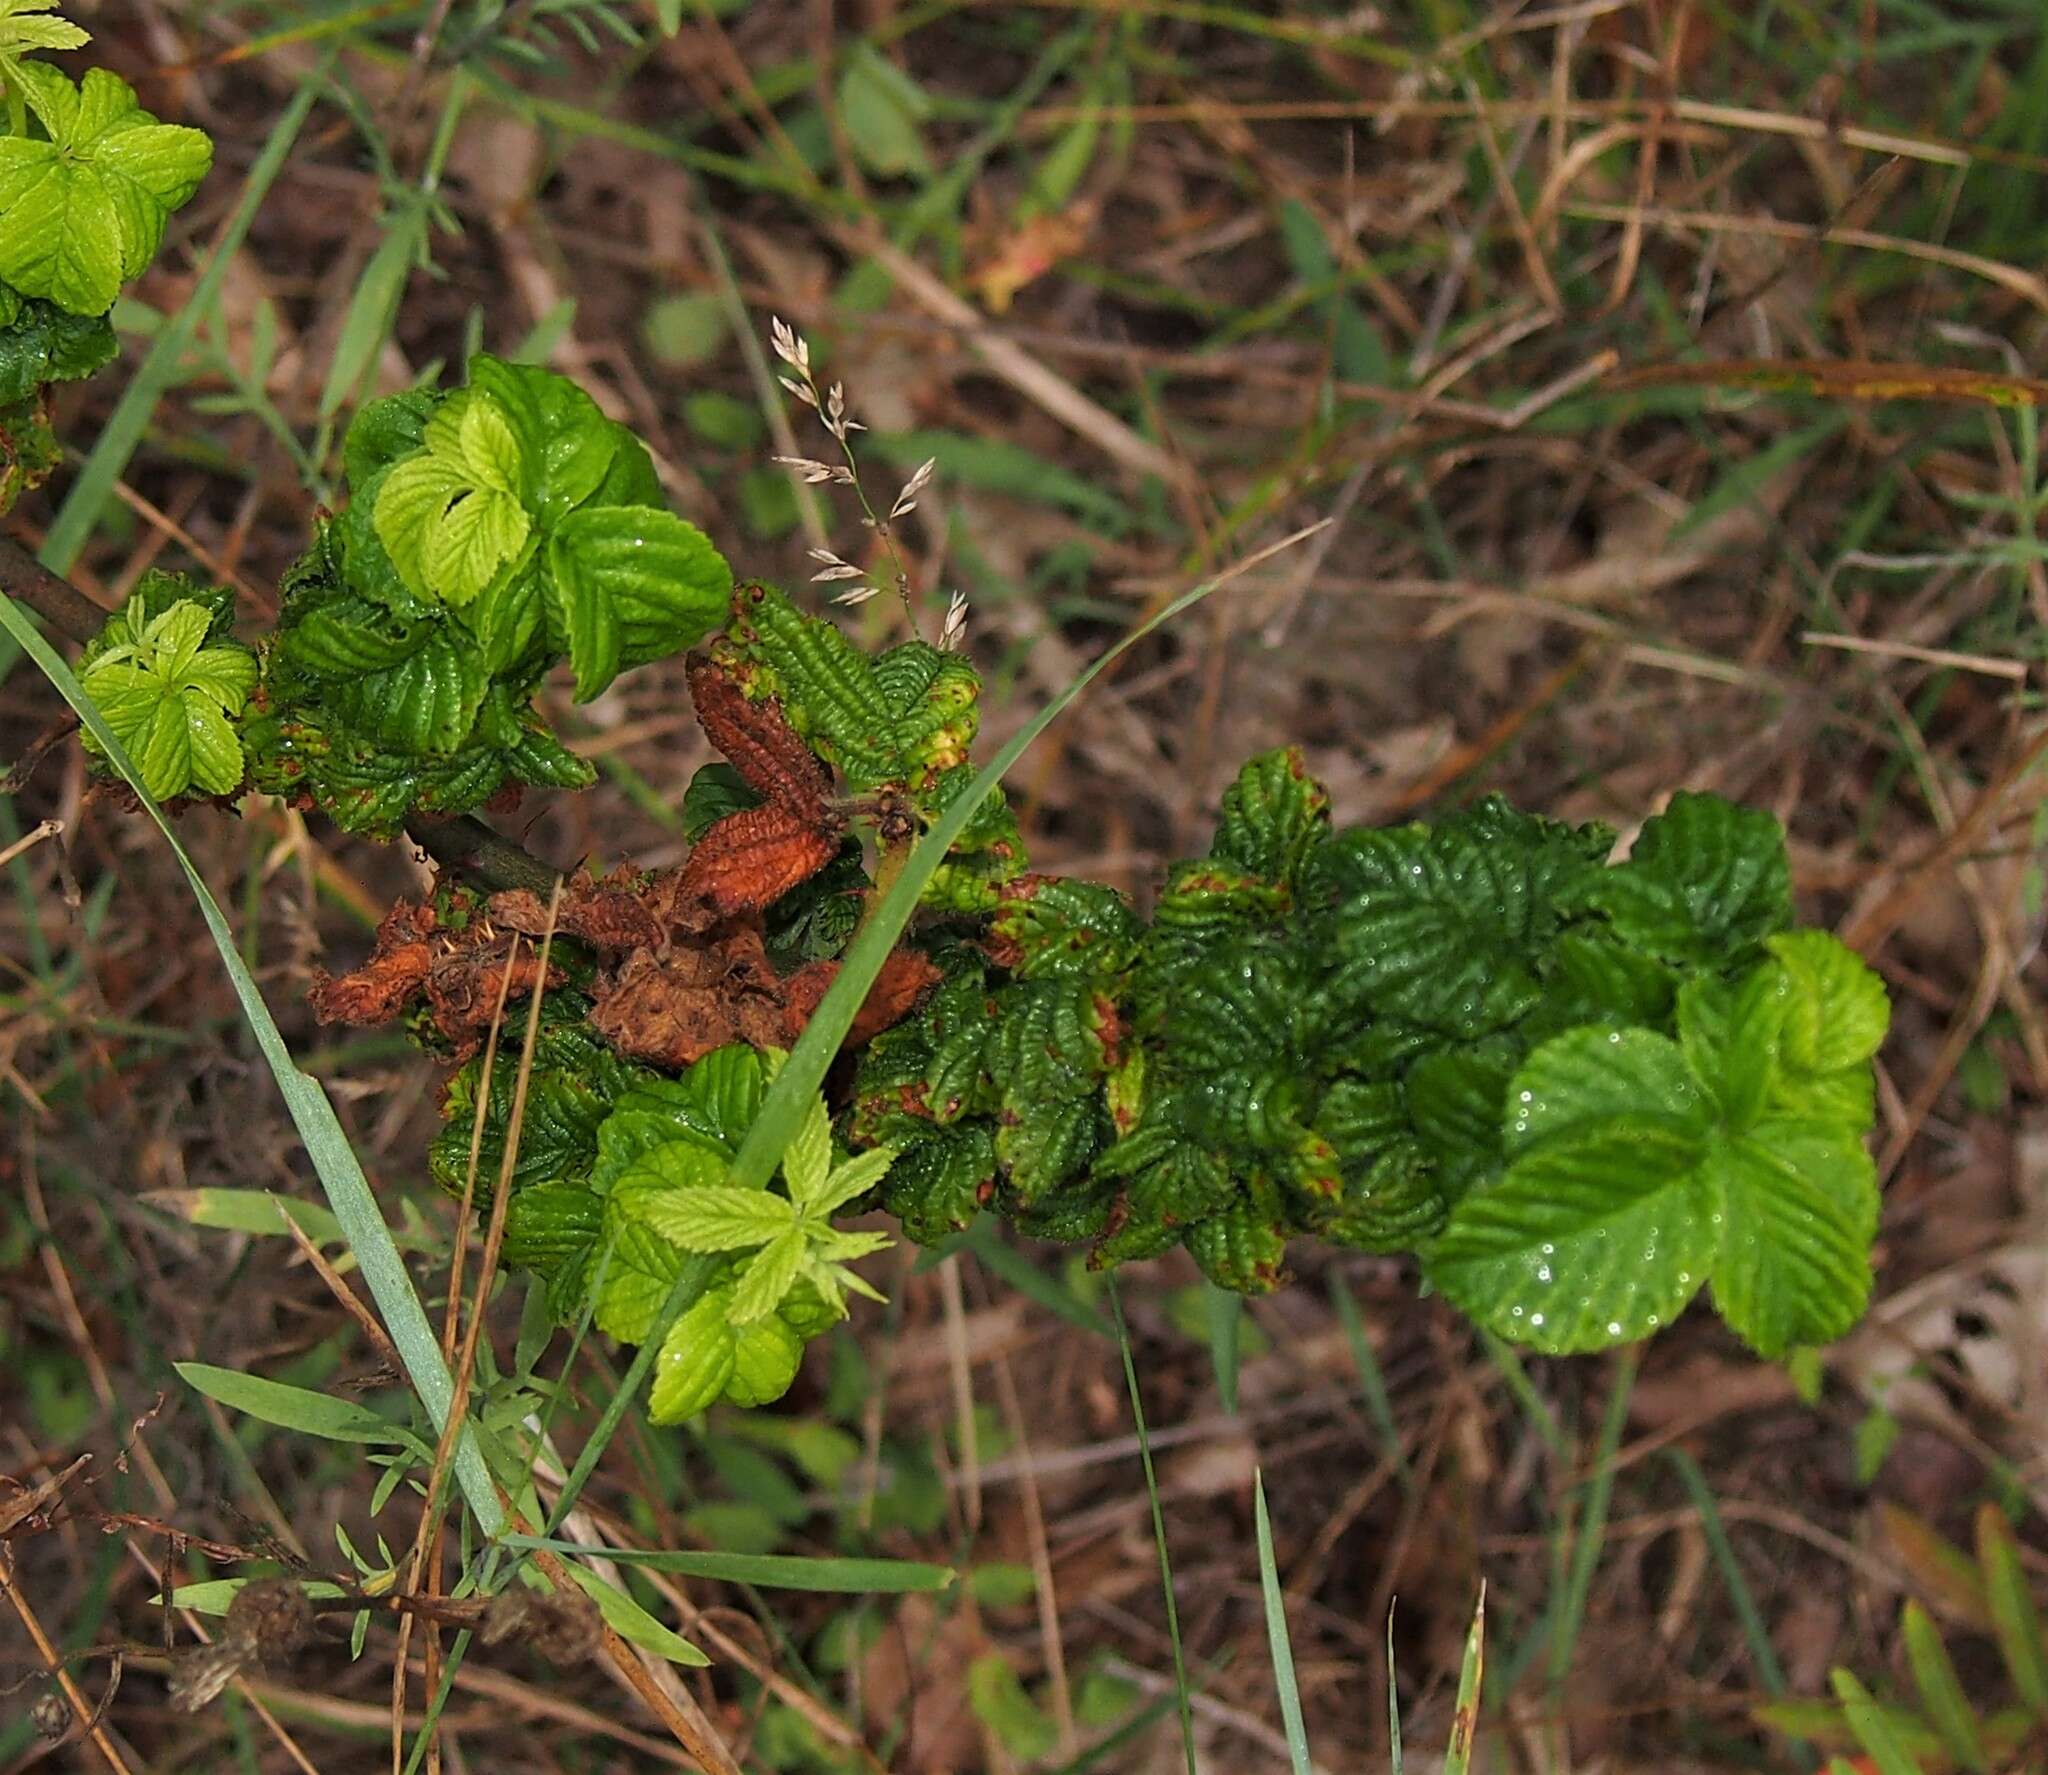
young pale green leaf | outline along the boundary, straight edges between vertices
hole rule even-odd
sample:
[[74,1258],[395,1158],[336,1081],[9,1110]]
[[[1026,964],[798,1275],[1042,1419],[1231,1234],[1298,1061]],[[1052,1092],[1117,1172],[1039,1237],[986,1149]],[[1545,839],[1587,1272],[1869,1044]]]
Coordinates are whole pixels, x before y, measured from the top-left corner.
[[208,645],[211,615],[195,601],[181,599],[152,619],[139,640],[110,648],[87,666],[81,681],[105,720],[137,764],[151,794],[162,800],[196,790],[207,795],[227,795],[240,787],[244,771],[244,753],[230,718],[240,715],[256,682],[256,659],[236,644]]
[[1710,1111],[1705,1090],[1677,1044],[1645,1030],[1614,1031],[1588,1029],[1564,1034],[1536,1050],[1508,1086],[1504,1137],[1511,1157],[1558,1136],[1638,1124],[1683,1142],[1698,1142],[1708,1133]]
[[1719,1196],[1726,1229],[1711,1274],[1715,1305],[1732,1328],[1762,1355],[1775,1361],[1799,1345],[1820,1345],[1844,1334],[1862,1316],[1872,1284],[1870,1249],[1878,1221],[1879,1201],[1873,1162],[1855,1133],[1829,1123],[1766,1119],[1742,1135],[1715,1142],[1705,1172]]
[[421,451],[392,465],[375,495],[372,523],[404,583],[414,592],[450,606],[465,606],[477,598],[522,551],[532,530],[532,519],[521,498],[527,472],[523,443],[500,404],[480,390],[467,390],[448,397],[425,424]]
[[896,1157],[895,1149],[888,1147],[877,1147],[857,1155],[833,1171],[806,1205],[815,1215],[829,1216],[870,1191],[883,1181]]
[[274,1426],[335,1441],[376,1445],[403,1445],[413,1439],[405,1427],[383,1418],[361,1405],[318,1392],[234,1370],[196,1362],[173,1363],[178,1375],[197,1391],[251,1417]]
[[725,614],[732,584],[730,567],[699,529],[668,512],[647,506],[588,506],[569,513],[553,531],[548,554],[553,607],[575,674],[575,695],[584,702],[600,693],[624,668],[684,651],[718,626]]
[[793,1224],[775,1236],[754,1255],[740,1275],[732,1293],[729,1316],[734,1326],[744,1326],[765,1318],[779,1306],[795,1282],[804,1257],[807,1243],[804,1229]]
[[1825,931],[1803,930],[1772,936],[1767,945],[1785,977],[1784,1058],[1788,1067],[1804,1075],[1828,1074],[1869,1061],[1882,1043],[1889,1023],[1889,999],[1881,979],[1849,948]]
[[64,51],[78,48],[91,41],[89,32],[65,19],[35,15],[53,12],[58,0],[0,0],[0,100],[6,96],[10,81],[19,82],[23,55],[37,51]]
[[[747,1190],[720,1184],[679,1191],[639,1189],[631,1195],[631,1213],[661,1237],[684,1250],[707,1253],[747,1250],[774,1240],[795,1226],[797,1211],[788,1199],[767,1192]],[[637,1167],[621,1183],[622,1198],[630,1185],[645,1180],[645,1167]]]
[[730,1290],[709,1288],[674,1322],[657,1355],[649,1400],[649,1417],[656,1424],[679,1424],[705,1410],[724,1393],[736,1370],[738,1335],[729,1320]]
[[826,1187],[831,1167],[832,1143],[830,1117],[823,1099],[817,1098],[800,1121],[782,1160],[782,1171],[792,1199],[801,1206],[813,1206]]
[[734,1368],[723,1395],[726,1401],[744,1409],[754,1409],[774,1402],[789,1390],[801,1365],[804,1339],[781,1314],[776,1314],[734,1327]]
[[202,131],[160,123],[140,106],[132,88],[105,69],[90,69],[79,86],[43,64],[18,63],[9,73],[50,139],[0,135],[0,277],[24,296],[43,297],[76,314],[95,315],[110,309],[123,283],[144,270],[157,252],[169,215],[191,198],[211,165],[212,145]]

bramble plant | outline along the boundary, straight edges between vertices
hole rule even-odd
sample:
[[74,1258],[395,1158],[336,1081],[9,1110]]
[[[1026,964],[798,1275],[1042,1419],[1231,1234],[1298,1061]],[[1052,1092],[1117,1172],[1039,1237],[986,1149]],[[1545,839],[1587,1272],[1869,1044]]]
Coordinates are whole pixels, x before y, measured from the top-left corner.
[[[1667,1326],[1704,1286],[1731,1329],[1766,1358],[1839,1337],[1866,1305],[1879,1196],[1865,1142],[1888,1001],[1875,975],[1829,934],[1795,927],[1783,833],[1767,814],[1680,794],[1618,854],[1616,831],[1531,816],[1489,797],[1429,825],[1340,829],[1296,750],[1254,758],[1225,793],[1209,854],[1171,867],[1149,917],[1110,887],[1030,872],[1014,816],[972,763],[981,693],[957,596],[927,641],[890,527],[916,504],[929,463],[882,509],[862,489],[843,389],[815,381],[808,345],[778,321],[771,336],[789,387],[837,443],[840,461],[794,460],[806,479],[853,488],[914,632],[874,653],[770,586],[739,582],[705,534],[668,511],[646,447],[558,374],[479,355],[457,389],[411,391],[365,406],[345,437],[346,500],[285,579],[277,625],[250,649],[232,639],[228,594],[152,574],[86,649],[83,683],[154,798],[272,793],[373,837],[466,813],[527,786],[582,788],[593,773],[545,727],[534,697],[559,664],[586,701],[634,666],[683,655],[700,726],[724,758],[690,783],[682,814],[694,847],[679,868],[576,875],[550,904],[533,886],[455,880],[387,918],[365,965],[314,990],[323,1019],[403,1020],[455,1068],[431,1171],[487,1214],[504,1168],[503,1258],[541,1278],[554,1317],[645,1343],[683,1290],[652,1369],[655,1420],[775,1399],[863,1281],[849,1267],[885,1242],[834,1218],[881,1206],[919,1243],[940,1243],[988,1211],[1111,1266],[1185,1247],[1209,1279],[1243,1294],[1279,1285],[1292,1241],[1416,1255],[1426,1282],[1481,1326],[1542,1352],[1593,1351]],[[103,313],[206,169],[204,137],[154,122],[110,75],[72,83],[15,55],[0,67],[19,114],[0,144],[0,434],[42,426],[44,386],[112,353]],[[733,1172],[782,1051],[794,1045],[915,847],[954,814],[966,817],[848,1035],[860,1058],[832,1100],[812,1102],[770,1183],[741,1188]],[[505,1001],[544,995],[533,1054],[484,1043]],[[0,51],[77,41],[18,3],[0,12]],[[824,550],[818,579],[860,604],[886,585]]]
[[52,385],[89,376],[112,360],[118,350],[109,315],[122,286],[141,274],[157,254],[169,216],[190,199],[211,166],[211,143],[200,130],[160,123],[119,76],[95,67],[77,84],[49,65],[25,59],[34,50],[71,50],[89,41],[88,33],[67,21],[47,16],[55,0],[0,0],[0,302],[0,515],[52,472],[59,458],[48,407]]

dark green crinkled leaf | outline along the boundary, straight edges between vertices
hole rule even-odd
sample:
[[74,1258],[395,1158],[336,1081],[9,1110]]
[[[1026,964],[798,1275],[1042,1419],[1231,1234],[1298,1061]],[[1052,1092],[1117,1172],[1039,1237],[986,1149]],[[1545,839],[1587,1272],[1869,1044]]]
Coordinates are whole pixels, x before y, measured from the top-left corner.
[[1586,878],[1577,889],[1576,902],[1607,915],[1621,940],[1649,954],[1691,966],[1725,970],[1754,961],[1766,939],[1786,928],[1791,920],[1790,876],[1781,829],[1768,814],[1703,795],[1684,793],[1674,796],[1666,812],[1646,822],[1626,863]]
[[548,543],[552,613],[575,671],[577,700],[589,700],[609,685],[621,669],[684,651],[716,627],[725,612],[731,588],[730,568],[699,529],[665,511],[643,506],[590,507],[570,512],[553,530]]
[[1329,828],[1329,795],[1308,773],[1300,749],[1291,747],[1260,755],[1248,762],[1224,796],[1211,856],[1270,882],[1291,887],[1310,853],[1326,838]]
[[20,301],[16,315],[0,328],[0,409],[27,402],[44,384],[86,378],[114,360],[120,348],[112,326],[106,315],[77,316],[46,301]]

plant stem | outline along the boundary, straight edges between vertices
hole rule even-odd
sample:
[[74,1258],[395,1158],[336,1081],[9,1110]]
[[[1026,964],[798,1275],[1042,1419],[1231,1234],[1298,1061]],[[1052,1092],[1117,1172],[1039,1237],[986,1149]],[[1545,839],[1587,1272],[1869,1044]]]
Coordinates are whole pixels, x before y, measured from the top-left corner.
[[[448,868],[459,870],[493,890],[525,888],[544,894],[552,890],[560,872],[478,820],[467,816],[450,819],[414,818],[407,830],[422,850]],[[52,630],[83,646],[99,633],[110,613],[63,577],[50,571],[17,541],[0,534],[0,590],[39,615]]]

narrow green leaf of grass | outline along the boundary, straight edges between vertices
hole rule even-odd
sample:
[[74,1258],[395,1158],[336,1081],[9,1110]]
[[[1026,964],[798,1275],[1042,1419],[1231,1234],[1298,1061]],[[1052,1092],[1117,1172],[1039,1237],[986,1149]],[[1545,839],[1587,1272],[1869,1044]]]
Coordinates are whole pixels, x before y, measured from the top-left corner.
[[1702,1530],[1740,1624],[1759,1681],[1771,1695],[1782,1697],[1787,1691],[1786,1678],[1758,1606],[1740,1568],[1713,1495],[1697,1462],[1684,1449],[1667,1450],[1667,1458],[1678,1474],[1701,1521]]
[[1552,1453],[1561,1464],[1568,1464],[1571,1457],[1562,1431],[1548,1405],[1537,1392],[1515,1350],[1490,1332],[1482,1329],[1479,1335],[1489,1358],[1499,1372]]
[[[254,981],[242,963],[233,934],[213,896],[119,742],[69,668],[14,600],[0,593],[0,625],[25,650],[83,722],[164,837],[189,884],[258,1047],[273,1076],[412,1385],[437,1431],[447,1422],[454,1387],[435,1334],[357,1158],[321,1085],[298,1069]],[[459,1484],[483,1534],[493,1537],[503,1529],[503,1513],[474,1436],[465,1426],[453,1462]]]
[[1386,1662],[1388,1733],[1391,1775],[1403,1775],[1404,1760],[1394,1646],[1394,1608],[1390,1604],[1386,1632]]
[[[603,1558],[622,1565],[645,1567],[684,1577],[820,1593],[867,1595],[927,1593],[948,1589],[958,1578],[954,1568],[913,1561],[869,1558],[737,1554],[702,1550],[606,1549]],[[586,1555],[590,1549],[566,1540],[516,1534],[505,1536],[501,1544],[511,1549],[535,1549],[575,1555]]]
[[1901,1626],[1912,1672],[1928,1717],[1954,1762],[1973,1772],[1989,1771],[1990,1763],[1969,1700],[1934,1622],[1918,1601],[1909,1600],[1902,1611]]
[[265,1190],[200,1187],[195,1189],[148,1191],[140,1199],[146,1204],[201,1228],[264,1235],[287,1236],[292,1223],[318,1244],[345,1242],[340,1223],[331,1211],[313,1202],[280,1196]]
[[1476,1743],[1484,1671],[1485,1587],[1483,1581],[1464,1648],[1453,1725],[1443,1764],[1443,1775],[1468,1775]]
[[[659,1621],[628,1594],[579,1563],[564,1562],[570,1579],[595,1603],[603,1621],[628,1642],[676,1664],[697,1668],[708,1667],[711,1661],[700,1649]],[[588,1558],[592,1550],[577,1543],[559,1543],[559,1550]]]
[[1293,1775],[1309,1775],[1312,1769],[1291,1649],[1283,1592],[1279,1579],[1262,1474],[1255,1471],[1255,1527],[1268,1643]]
[[[173,1588],[170,1600],[172,1606],[206,1616],[224,1615],[236,1594],[253,1580],[246,1578],[228,1578],[198,1582]],[[299,1586],[306,1597],[316,1600],[338,1599],[346,1593],[337,1585],[323,1581],[308,1581]],[[162,1607],[163,1599],[160,1593],[149,1598],[147,1606]]]
[[802,1115],[818,1093],[869,990],[951,846],[1022,754],[1107,667],[1154,631],[1196,605],[1232,577],[1309,533],[1304,531],[1250,557],[1225,574],[1204,582],[1160,611],[1093,662],[1007,742],[910,853],[892,886],[865,920],[844,955],[839,972],[781,1070],[735,1160],[729,1180],[738,1188],[766,1188]]
[[1996,1639],[2020,1700],[2039,1717],[2048,1720],[2048,1657],[2044,1657],[2042,1620],[2031,1598],[2011,1528],[2001,1509],[1988,1502],[1977,1512],[1976,1543]]
[[1384,1374],[1364,1326],[1353,1295],[1340,1276],[1333,1274],[1330,1283],[1331,1300],[1344,1330],[1370,1417],[1382,1440],[1385,1455],[1395,1463],[1396,1476],[1404,1491],[1412,1490],[1413,1480],[1394,1414]]
[[1162,1507],[1134,1359],[1113,1271],[1108,1287],[1150,1507],[1160,1568],[1169,1639],[1172,1651],[1184,1755],[1188,1775],[1198,1775],[1194,1744],[1191,1698]]
[[1639,1357],[1638,1346],[1629,1346],[1620,1353],[1601,1433],[1596,1464],[1588,1481],[1562,1607],[1550,1647],[1549,1676],[1553,1687],[1561,1687],[1569,1671],[1590,1590],[1604,1544],[1612,1486],[1614,1463],[1625,1424]]
[[1906,1747],[1877,1703],[1852,1673],[1839,1668],[1830,1675],[1833,1688],[1843,1707],[1850,1730],[1875,1766],[1876,1775],[1924,1775],[1924,1771]]
[[261,205],[286,162],[310,110],[325,85],[331,56],[306,78],[273,127],[248,176],[241,195],[187,301],[166,321],[105,425],[57,514],[40,553],[43,563],[59,574],[68,572],[87,542],[113,489],[140,444],[160,399],[177,377],[179,366],[202,320],[214,310],[222,286]]
[[236,1370],[198,1362],[174,1362],[172,1367],[188,1385],[234,1410],[277,1427],[340,1442],[401,1445],[416,1442],[406,1428],[354,1402],[338,1399],[323,1393]]
[[1234,1416],[1238,1411],[1239,1331],[1244,1302],[1242,1296],[1204,1279],[1204,1307],[1211,1357],[1223,1410]]
[[429,215],[426,203],[415,197],[385,219],[385,233],[364,269],[343,321],[318,406],[319,417],[329,419],[358,398],[358,392],[372,375],[394,327],[400,300],[426,239]]

